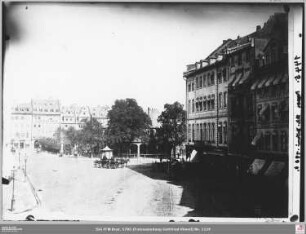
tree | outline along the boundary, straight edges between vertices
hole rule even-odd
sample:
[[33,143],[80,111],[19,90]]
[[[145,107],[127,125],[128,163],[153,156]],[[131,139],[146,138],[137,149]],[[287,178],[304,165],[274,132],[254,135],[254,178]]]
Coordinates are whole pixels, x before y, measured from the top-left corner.
[[58,153],[60,150],[60,142],[57,140],[53,138],[49,138],[44,137],[40,138],[37,141],[43,151],[47,151],[53,153]]
[[167,153],[171,153],[172,149],[175,156],[175,151],[176,147],[184,142],[186,138],[186,112],[183,108],[183,105],[178,102],[171,104],[164,104],[164,110],[158,118],[158,122],[162,123],[160,127],[157,132],[157,135],[161,145]]
[[74,142],[78,142],[80,144],[80,148],[84,150],[82,151],[87,151],[92,157],[95,152],[95,154],[99,153],[100,148],[102,148],[104,141],[104,130],[101,125],[96,118],[89,118],[91,119],[85,121],[84,126],[78,133],[74,133],[73,131],[69,131],[68,134],[72,134],[71,138]]
[[124,100],[116,100],[110,111],[108,113],[108,118],[107,139],[109,144],[116,150],[122,151],[123,146],[130,144],[135,138],[139,138],[143,141],[146,141],[148,137],[147,134],[149,129],[151,125],[151,120],[149,117],[137,103],[135,99],[126,99]]

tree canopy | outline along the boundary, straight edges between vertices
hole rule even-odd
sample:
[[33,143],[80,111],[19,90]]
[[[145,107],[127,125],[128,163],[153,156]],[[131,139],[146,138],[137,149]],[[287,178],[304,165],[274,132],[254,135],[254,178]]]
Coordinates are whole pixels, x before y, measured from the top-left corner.
[[160,129],[158,129],[157,134],[160,141],[160,144],[164,146],[164,148],[168,149],[172,150],[171,149],[175,150],[175,147],[179,145],[185,141],[186,137],[186,112],[183,108],[183,105],[178,102],[176,102],[172,104],[165,104],[164,106],[164,110],[158,118],[158,122],[162,123]]
[[108,120],[107,136],[108,142],[112,145],[132,142],[135,138],[139,138],[144,141],[147,137],[147,131],[151,125],[151,120],[149,117],[137,103],[135,99],[125,99],[123,100],[116,100],[110,111],[108,112],[108,116],[109,122]]

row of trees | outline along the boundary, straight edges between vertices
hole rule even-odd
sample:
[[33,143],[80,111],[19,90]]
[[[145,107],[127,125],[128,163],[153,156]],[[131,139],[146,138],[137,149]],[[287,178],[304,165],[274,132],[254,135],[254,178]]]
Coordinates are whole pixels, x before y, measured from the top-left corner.
[[[64,144],[64,150],[70,153],[76,148],[78,153],[84,155],[88,155],[98,154],[100,149],[107,145],[114,149],[115,154],[119,154],[128,152],[130,145],[135,139],[139,139],[146,144],[151,151],[168,154],[184,141],[186,136],[186,125],[185,112],[182,105],[176,101],[174,104],[165,104],[164,109],[157,121],[161,123],[161,127],[153,131],[151,127],[152,123],[149,117],[137,103],[135,99],[126,99],[122,100],[116,100],[108,114],[108,126],[105,130],[100,123],[94,117],[84,122],[84,127],[78,131],[71,126],[67,131],[59,128],[56,133],[54,139],[40,139],[39,142],[43,149],[49,148],[53,151],[60,151],[61,140]],[[48,142],[53,142],[51,148]]]

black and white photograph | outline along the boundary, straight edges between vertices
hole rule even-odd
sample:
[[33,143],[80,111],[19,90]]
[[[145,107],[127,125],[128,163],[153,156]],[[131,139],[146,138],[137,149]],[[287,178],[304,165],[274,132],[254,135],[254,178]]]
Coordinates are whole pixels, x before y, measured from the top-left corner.
[[[293,82],[301,81],[290,70],[295,65],[295,73],[301,63],[297,55],[294,62],[290,60],[290,16],[292,9],[290,4],[170,3],[140,3],[119,2],[73,3],[5,2],[3,20],[3,117],[2,212],[3,220],[28,221],[62,220],[77,221],[133,221],[196,222],[232,219],[262,220],[269,219],[286,219],[295,215],[291,210],[298,201],[292,194],[296,184],[292,184],[292,161],[296,159],[293,138]],[[298,168],[293,173],[301,173]]]

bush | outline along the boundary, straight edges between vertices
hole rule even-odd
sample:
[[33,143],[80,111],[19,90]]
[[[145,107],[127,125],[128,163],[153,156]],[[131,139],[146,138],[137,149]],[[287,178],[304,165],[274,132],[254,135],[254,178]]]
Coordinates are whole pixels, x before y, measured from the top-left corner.
[[60,142],[59,142],[56,140],[52,138],[42,138],[38,140],[39,145],[40,145],[42,150],[45,151],[51,152],[52,153],[59,153],[60,151]]

